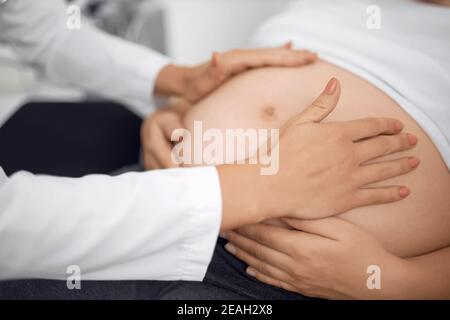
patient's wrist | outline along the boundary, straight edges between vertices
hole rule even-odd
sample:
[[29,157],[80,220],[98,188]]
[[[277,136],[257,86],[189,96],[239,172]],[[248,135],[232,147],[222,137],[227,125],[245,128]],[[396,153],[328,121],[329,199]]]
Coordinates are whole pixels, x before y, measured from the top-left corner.
[[417,299],[421,296],[420,288],[416,288],[416,281],[419,276],[420,278],[419,270],[416,266],[412,261],[406,259],[398,258],[397,263],[390,269],[392,270],[387,270],[388,276],[385,282],[388,281],[387,286],[386,294],[388,299]]
[[381,288],[377,289],[375,288],[371,290],[367,289],[360,298],[365,299],[418,299],[420,296],[420,288],[416,288],[416,279],[420,276],[419,271],[415,264],[409,260],[397,257],[391,254],[391,258],[380,265],[381,277]]

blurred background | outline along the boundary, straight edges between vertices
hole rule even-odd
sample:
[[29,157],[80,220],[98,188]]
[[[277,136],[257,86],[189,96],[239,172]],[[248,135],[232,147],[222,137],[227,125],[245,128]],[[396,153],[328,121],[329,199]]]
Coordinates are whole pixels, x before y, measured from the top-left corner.
[[[199,63],[209,58],[213,50],[222,51],[239,47],[246,47],[251,36],[256,27],[268,17],[278,12],[288,4],[289,0],[74,0],[70,3],[79,5],[85,15],[83,19],[87,19],[106,31],[139,43],[157,50],[171,57],[176,63],[191,64]],[[71,88],[64,88],[40,78],[28,68],[17,63],[12,54],[7,48],[0,46],[0,103],[15,104],[30,98],[36,101],[43,100],[60,100],[74,101],[86,98],[85,94]],[[32,91],[32,95],[25,96],[25,92]]]

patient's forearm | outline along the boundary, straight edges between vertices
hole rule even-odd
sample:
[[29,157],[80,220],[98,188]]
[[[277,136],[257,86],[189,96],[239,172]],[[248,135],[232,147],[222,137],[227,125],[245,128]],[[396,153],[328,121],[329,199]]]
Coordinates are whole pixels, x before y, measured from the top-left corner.
[[403,291],[400,298],[417,299],[450,299],[450,247],[448,247],[443,249],[427,254],[412,258],[406,259],[410,267],[407,275],[402,275],[409,284],[401,288]]

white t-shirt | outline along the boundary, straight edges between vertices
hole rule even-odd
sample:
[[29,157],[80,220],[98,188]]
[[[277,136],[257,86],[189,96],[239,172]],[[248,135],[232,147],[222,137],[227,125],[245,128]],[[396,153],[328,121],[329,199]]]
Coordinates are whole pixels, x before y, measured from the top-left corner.
[[295,46],[307,48],[318,52],[321,58],[352,72],[379,88],[396,101],[407,113],[413,117],[430,137],[440,152],[450,169],[450,8],[411,0],[399,0],[395,1],[383,0],[367,0],[315,1],[305,0],[292,3],[287,10],[270,19],[259,28],[254,37],[253,44],[260,46],[273,46],[292,40]]

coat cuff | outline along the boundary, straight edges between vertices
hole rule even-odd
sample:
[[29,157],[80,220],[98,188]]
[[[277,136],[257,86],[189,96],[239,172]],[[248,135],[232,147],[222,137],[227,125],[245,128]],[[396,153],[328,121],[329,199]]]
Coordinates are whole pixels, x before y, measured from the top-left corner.
[[170,59],[163,55],[156,52],[143,49],[148,52],[145,52],[139,56],[139,61],[136,61],[136,74],[135,81],[132,85],[131,89],[135,92],[136,96],[141,98],[140,101],[146,101],[150,100],[152,104],[155,104],[155,100],[154,93],[155,88],[156,80],[161,70],[170,63]]
[[208,266],[211,261],[219,232],[222,218],[222,202],[220,182],[218,173],[215,167],[204,167],[202,168],[195,168],[190,172],[189,187],[187,188],[188,198],[193,207],[186,211],[189,215],[186,220],[186,237],[182,243],[182,253],[181,257],[182,273],[182,279],[188,281],[201,281],[205,276]]

